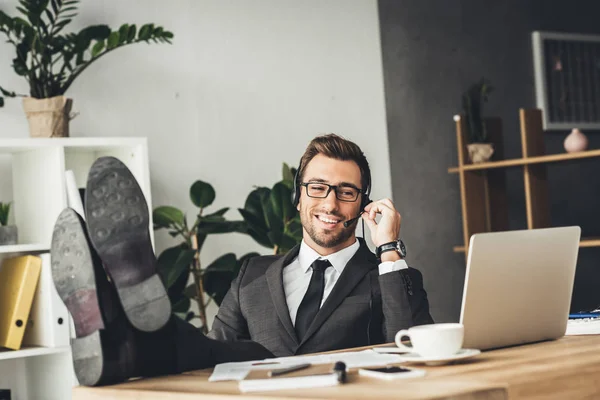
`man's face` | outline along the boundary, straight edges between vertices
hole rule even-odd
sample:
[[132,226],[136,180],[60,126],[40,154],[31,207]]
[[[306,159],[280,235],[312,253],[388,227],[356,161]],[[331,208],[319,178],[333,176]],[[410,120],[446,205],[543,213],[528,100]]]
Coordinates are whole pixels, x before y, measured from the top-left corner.
[[[300,214],[304,235],[304,239],[308,245],[322,255],[332,254],[354,243],[355,239],[355,223],[345,229],[343,222],[354,217],[360,212],[361,194],[355,202],[345,202],[338,200],[333,188],[326,198],[315,198],[307,196],[307,188],[302,185],[299,204],[297,208]],[[341,161],[318,154],[306,166],[301,183],[307,183],[314,182],[353,187],[363,189],[361,185],[361,173],[357,164],[353,161]]]

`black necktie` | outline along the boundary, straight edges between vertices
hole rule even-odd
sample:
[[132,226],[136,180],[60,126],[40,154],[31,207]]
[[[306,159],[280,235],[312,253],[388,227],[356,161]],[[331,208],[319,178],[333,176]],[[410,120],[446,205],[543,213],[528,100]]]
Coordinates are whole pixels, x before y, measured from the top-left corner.
[[324,274],[326,269],[332,264],[327,260],[320,260],[316,259],[311,265],[313,271],[309,285],[305,295],[298,309],[295,322],[295,329],[299,341],[301,341],[315,317],[320,307],[324,292],[325,283]]

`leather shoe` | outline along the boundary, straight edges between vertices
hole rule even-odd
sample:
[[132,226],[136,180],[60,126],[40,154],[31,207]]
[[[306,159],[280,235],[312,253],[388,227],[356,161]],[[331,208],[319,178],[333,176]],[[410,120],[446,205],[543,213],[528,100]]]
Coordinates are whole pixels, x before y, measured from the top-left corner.
[[135,369],[135,345],[133,329],[128,325],[114,289],[109,282],[99,259],[90,245],[87,233],[82,219],[73,209],[67,208],[62,211],[56,222],[53,233],[51,247],[51,264],[53,280],[58,293],[70,313],[74,323],[76,338],[71,341],[74,369],[80,384],[88,386],[121,382],[129,377],[137,375]]
[[113,157],[101,157],[95,161],[89,172],[84,202],[85,216],[91,242],[100,257],[109,276],[116,289],[127,318],[136,329],[146,332],[155,332],[167,324],[171,314],[171,304],[162,281],[157,272],[157,264],[149,233],[149,216],[148,207],[141,188],[131,172],[121,161]]

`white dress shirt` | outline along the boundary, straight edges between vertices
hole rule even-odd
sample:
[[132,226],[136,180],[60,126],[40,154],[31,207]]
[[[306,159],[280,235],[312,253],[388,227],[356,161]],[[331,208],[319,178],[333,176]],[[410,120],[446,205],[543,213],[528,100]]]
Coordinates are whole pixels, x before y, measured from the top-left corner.
[[[325,287],[321,307],[331,292],[348,262],[358,250],[360,245],[357,240],[351,245],[337,252],[327,256],[321,256],[302,240],[298,256],[288,265],[283,270],[283,285],[291,321],[295,324],[296,315],[301,302],[308,288],[313,271],[310,267],[313,262],[317,259],[326,259],[331,263],[332,267],[326,269],[324,276],[325,280]],[[409,268],[404,260],[397,261],[389,261],[380,263],[378,267],[380,275],[407,268]]]

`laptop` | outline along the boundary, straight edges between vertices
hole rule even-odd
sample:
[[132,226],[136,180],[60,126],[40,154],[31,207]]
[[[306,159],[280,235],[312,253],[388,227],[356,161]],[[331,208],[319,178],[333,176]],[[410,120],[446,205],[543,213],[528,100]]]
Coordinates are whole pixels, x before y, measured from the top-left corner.
[[564,336],[567,324],[573,287],[581,230],[578,226],[474,234],[470,241],[460,320],[464,327],[464,347],[483,350],[554,339]]

